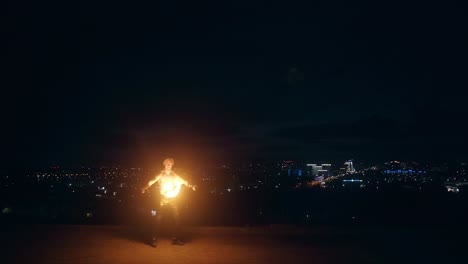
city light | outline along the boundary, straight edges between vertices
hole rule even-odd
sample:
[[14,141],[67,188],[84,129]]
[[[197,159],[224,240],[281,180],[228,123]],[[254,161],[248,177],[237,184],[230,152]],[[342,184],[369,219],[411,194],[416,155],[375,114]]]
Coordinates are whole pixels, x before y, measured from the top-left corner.
[[347,179],[343,180],[343,182],[362,182],[362,180],[354,179]]

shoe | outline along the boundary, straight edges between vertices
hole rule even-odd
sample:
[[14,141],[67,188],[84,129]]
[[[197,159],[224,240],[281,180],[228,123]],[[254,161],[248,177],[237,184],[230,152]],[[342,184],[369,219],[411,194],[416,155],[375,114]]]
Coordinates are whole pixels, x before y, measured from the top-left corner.
[[155,238],[153,238],[149,244],[151,247],[156,248],[157,246],[157,239]]
[[172,241],[172,245],[185,245],[185,242],[179,239],[173,239]]

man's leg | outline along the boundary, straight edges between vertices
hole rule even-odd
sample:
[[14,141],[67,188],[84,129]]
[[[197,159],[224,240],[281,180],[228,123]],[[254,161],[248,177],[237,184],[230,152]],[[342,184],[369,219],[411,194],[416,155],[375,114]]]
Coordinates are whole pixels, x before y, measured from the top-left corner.
[[177,245],[184,245],[185,243],[181,240],[180,235],[180,227],[181,229],[180,220],[180,214],[178,205],[176,202],[172,202],[174,203],[171,203],[170,208],[172,212],[173,220],[174,221],[173,228],[172,236],[173,236],[172,240],[172,244]]
[[160,234],[160,229],[162,217],[164,209],[164,205],[162,204],[160,204],[155,213],[157,215],[152,215],[155,219],[153,222],[152,232],[151,236],[152,235],[150,244],[152,247],[156,247],[157,245],[157,240]]

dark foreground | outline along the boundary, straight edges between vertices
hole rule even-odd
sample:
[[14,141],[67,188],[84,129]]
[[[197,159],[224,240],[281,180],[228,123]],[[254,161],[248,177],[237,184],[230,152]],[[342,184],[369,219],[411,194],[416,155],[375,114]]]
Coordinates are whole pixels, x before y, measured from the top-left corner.
[[466,261],[466,233],[455,229],[440,228],[345,228],[327,227],[303,229],[283,226],[246,228],[224,227],[195,227],[186,229],[186,238],[189,243],[184,246],[172,246],[168,238],[162,238],[157,249],[145,245],[143,231],[133,227],[111,226],[47,226],[43,225],[29,226],[8,226],[1,226],[0,246],[2,263],[103,263],[107,264],[126,263],[297,263],[449,263],[453,261],[462,262]]

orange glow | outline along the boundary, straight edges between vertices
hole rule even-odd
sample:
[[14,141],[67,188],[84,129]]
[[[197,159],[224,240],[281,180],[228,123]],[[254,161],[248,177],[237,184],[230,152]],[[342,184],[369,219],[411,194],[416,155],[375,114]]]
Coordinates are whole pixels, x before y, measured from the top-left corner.
[[161,187],[160,194],[164,196],[170,198],[176,197],[179,193],[181,188],[182,182],[183,184],[182,180],[177,177],[163,177],[161,180]]

